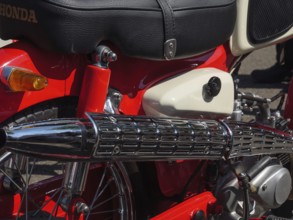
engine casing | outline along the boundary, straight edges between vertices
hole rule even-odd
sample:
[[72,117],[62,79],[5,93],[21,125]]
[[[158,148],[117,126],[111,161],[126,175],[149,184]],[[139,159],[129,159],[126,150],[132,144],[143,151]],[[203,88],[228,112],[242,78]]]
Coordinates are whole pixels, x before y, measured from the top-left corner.
[[[250,217],[258,218],[264,215],[267,210],[278,208],[287,200],[290,193],[292,184],[290,172],[275,160],[272,160],[273,162],[269,164],[258,172],[250,181],[250,191],[249,195],[250,199]],[[218,179],[218,186],[215,193],[217,198],[219,198],[219,202],[223,205],[224,209],[222,216],[223,219],[232,220],[238,220],[242,218],[243,214],[243,195],[242,190],[239,186],[238,180],[234,173],[227,168],[227,172]],[[237,173],[240,171],[249,173],[251,168],[257,163],[251,158],[246,158],[242,161],[238,161],[234,167]]]

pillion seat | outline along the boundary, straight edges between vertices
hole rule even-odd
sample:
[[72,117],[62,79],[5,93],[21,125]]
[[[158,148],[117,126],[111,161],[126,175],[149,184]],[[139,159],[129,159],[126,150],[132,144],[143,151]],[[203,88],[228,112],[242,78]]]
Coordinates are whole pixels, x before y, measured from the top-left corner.
[[127,55],[151,59],[168,59],[188,57],[208,50],[226,41],[232,33],[236,17],[236,5],[235,0],[0,0],[0,38],[5,39],[20,39],[24,38],[31,41],[38,46],[42,48],[68,53],[91,53],[100,42],[105,40],[113,42]]

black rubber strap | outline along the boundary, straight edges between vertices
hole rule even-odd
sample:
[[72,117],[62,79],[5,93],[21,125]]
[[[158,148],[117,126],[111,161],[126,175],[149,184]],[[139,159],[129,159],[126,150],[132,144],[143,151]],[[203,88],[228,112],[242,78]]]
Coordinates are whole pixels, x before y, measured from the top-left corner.
[[167,60],[169,60],[175,57],[177,44],[175,36],[175,26],[174,13],[171,6],[168,1],[169,0],[157,0],[157,1],[159,5],[162,10],[164,23],[164,55]]

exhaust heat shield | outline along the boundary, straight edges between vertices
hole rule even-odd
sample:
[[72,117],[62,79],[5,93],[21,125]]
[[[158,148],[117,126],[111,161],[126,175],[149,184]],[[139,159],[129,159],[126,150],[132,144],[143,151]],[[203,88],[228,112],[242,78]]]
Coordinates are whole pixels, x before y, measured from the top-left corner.
[[200,159],[219,160],[223,158],[228,158],[266,154],[293,153],[293,139],[290,135],[271,128],[260,126],[256,124],[229,122],[221,122],[214,120],[201,120],[147,117],[139,116],[131,116],[96,114],[87,114],[88,119],[58,119],[22,125],[6,129],[0,131],[2,145],[6,150],[38,157],[43,157],[55,160],[108,160],[112,159],[123,160],[157,160],[180,159]]

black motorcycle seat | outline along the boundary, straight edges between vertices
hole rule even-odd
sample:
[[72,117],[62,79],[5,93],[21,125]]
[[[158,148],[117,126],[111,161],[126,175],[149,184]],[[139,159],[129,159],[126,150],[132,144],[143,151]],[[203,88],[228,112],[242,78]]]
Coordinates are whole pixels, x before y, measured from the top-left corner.
[[[174,58],[188,57],[211,49],[226,41],[232,33],[236,17],[236,4],[234,0],[137,0],[17,0],[0,0],[0,37],[4,39],[26,39],[31,41],[42,48],[70,53],[90,53],[103,41],[110,41],[116,45],[127,55],[152,59],[166,59],[166,43],[169,34],[174,41],[176,48]],[[168,6],[164,11],[158,1]]]

